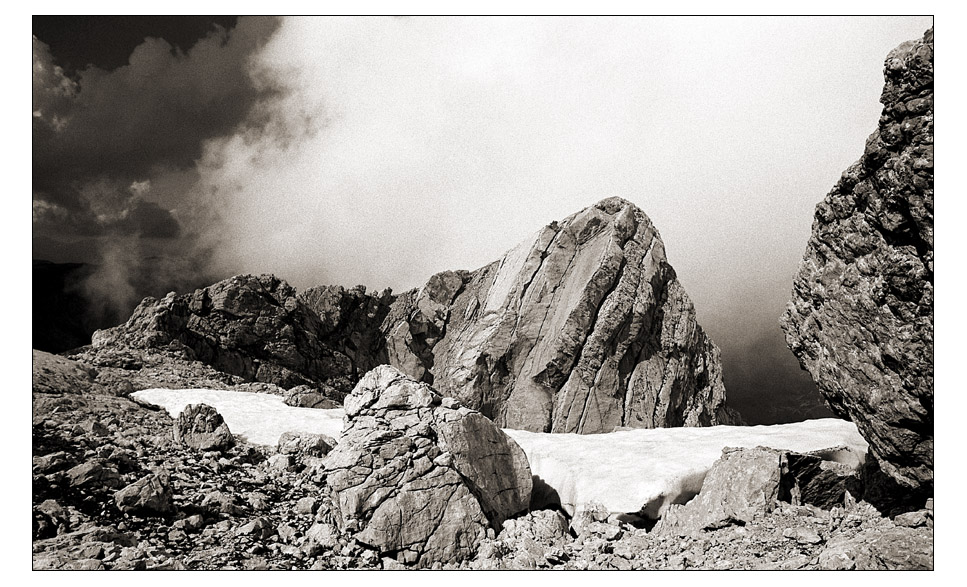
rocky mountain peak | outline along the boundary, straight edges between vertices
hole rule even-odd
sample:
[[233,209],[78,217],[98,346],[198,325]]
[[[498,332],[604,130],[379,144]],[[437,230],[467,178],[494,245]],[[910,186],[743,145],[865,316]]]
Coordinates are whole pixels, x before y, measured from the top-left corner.
[[646,215],[629,201],[614,196],[544,227],[493,263],[470,273],[436,275],[423,289],[399,296],[385,325],[389,363],[486,414],[503,427],[540,431],[591,433],[610,431],[617,427],[653,427],[737,423],[737,415],[726,407],[718,350],[696,323],[694,309],[666,259],[661,237]]

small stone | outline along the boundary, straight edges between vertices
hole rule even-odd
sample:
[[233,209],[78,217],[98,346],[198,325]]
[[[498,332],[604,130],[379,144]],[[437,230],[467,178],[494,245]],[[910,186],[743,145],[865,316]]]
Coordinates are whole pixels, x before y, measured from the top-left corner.
[[168,472],[162,470],[157,473],[149,475],[125,487],[114,494],[114,500],[117,508],[123,512],[142,512],[166,514],[174,510],[172,501],[173,495]]
[[785,528],[782,534],[786,539],[793,539],[800,543],[807,544],[817,544],[823,541],[822,537],[814,530],[808,528],[797,527],[793,528]]
[[77,465],[66,472],[69,484],[75,487],[117,487],[120,483],[120,478],[118,474],[114,469],[103,466],[100,462],[94,461]]
[[284,542],[290,542],[295,539],[297,534],[297,530],[291,526],[287,524],[279,524],[276,529],[276,533],[280,539]]
[[169,542],[177,542],[185,539],[188,535],[183,531],[178,529],[174,529],[168,533],[167,537]]
[[296,514],[311,515],[315,512],[318,505],[318,499],[308,496],[302,498],[297,501],[293,509]]

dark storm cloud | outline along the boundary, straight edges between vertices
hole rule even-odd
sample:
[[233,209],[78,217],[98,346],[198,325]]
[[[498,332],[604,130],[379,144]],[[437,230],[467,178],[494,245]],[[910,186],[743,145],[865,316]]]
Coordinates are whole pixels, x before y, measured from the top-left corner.
[[165,208],[175,203],[146,201],[160,196],[130,187],[171,170],[190,168],[201,155],[205,140],[234,133],[256,103],[274,91],[249,76],[249,59],[277,28],[276,19],[240,19],[236,28],[229,31],[217,26],[185,52],[158,38],[147,38],[131,52],[127,64],[109,72],[93,65],[78,72],[75,80],[65,75],[43,39],[33,38],[33,180],[35,220],[39,206],[44,225],[34,228],[65,228],[80,233],[116,230],[156,237],[178,236],[177,221]]
[[[195,162],[203,156],[208,141],[258,131],[264,120],[253,114],[261,101],[276,98],[279,92],[271,81],[255,78],[251,62],[280,25],[276,18],[240,18],[231,30],[207,22],[208,34],[200,37],[187,31],[175,36],[175,45],[160,36],[177,24],[177,19],[147,17],[126,21],[139,30],[157,32],[132,44],[129,29],[114,35],[100,21],[92,28],[90,19],[79,19],[76,40],[60,31],[49,46],[41,36],[33,37],[33,258],[63,262],[82,262],[92,264],[77,289],[86,299],[89,322],[101,328],[124,320],[142,297],[192,288],[211,282],[209,247],[198,239],[207,229],[207,204],[194,187],[198,179]],[[56,48],[72,44],[100,43],[115,54],[127,46],[124,64],[108,69],[101,66],[115,59],[98,57],[103,51],[77,52],[85,47],[67,48],[68,61],[61,60]],[[90,54],[95,63],[78,70],[76,60],[87,60]],[[199,26],[199,18],[185,18],[186,29]],[[54,30],[35,23],[35,32]],[[74,69],[60,67],[73,59]]]

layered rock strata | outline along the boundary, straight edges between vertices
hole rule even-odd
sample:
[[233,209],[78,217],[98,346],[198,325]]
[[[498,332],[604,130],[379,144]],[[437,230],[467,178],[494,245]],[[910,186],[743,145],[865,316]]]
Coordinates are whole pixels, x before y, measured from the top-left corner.
[[608,198],[561,221],[551,223],[497,261],[474,272],[445,272],[432,277],[423,289],[399,296],[384,323],[389,363],[491,417],[499,426],[524,430],[587,433],[609,432],[617,427],[645,427],[696,426],[737,423],[738,416],[726,407],[719,351],[697,323],[694,308],[667,260],[660,236],[644,212],[621,198]]
[[880,100],[884,106],[877,130],[868,138],[863,156],[845,172],[830,193],[817,205],[812,231],[793,289],[793,296],[781,321],[789,346],[817,384],[828,406],[839,416],[854,420],[882,469],[907,489],[933,490],[933,293],[933,32],[931,28],[921,39],[904,43],[889,53],[885,65],[885,86]]

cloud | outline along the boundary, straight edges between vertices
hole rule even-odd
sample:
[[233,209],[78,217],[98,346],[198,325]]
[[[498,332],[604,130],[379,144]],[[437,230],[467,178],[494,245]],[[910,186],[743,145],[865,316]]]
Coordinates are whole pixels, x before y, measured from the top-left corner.
[[238,133],[261,123],[256,111],[258,103],[275,95],[277,89],[251,75],[250,61],[276,29],[279,21],[273,18],[241,18],[232,30],[216,27],[185,53],[159,38],[147,38],[133,50],[126,65],[108,72],[92,65],[69,78],[42,39],[33,38],[33,257],[93,263],[98,267],[83,286],[104,320],[122,320],[140,298],[209,280],[208,251],[197,235],[204,232],[206,213],[192,214],[196,208],[207,209],[193,185],[199,180],[194,163],[203,154],[206,141]]
[[[497,258],[537,228],[614,194],[635,202],[650,216],[663,236],[670,261],[696,305],[700,321],[731,358],[745,406],[770,402],[803,382],[779,335],[777,325],[808,236],[814,207],[861,151],[879,116],[883,59],[897,43],[921,35],[931,19],[867,18],[803,18],[287,19],[253,63],[261,78],[287,89],[258,109],[272,124],[209,143],[198,168],[200,189],[217,203],[219,240],[212,248],[214,261],[227,272],[274,272],[300,287],[326,283],[400,289],[418,286],[437,270],[475,269]],[[768,363],[779,352],[786,359],[778,366]],[[773,353],[761,353],[764,339]]]
[[143,182],[170,171],[191,168],[201,154],[205,140],[234,133],[247,119],[254,104],[274,90],[249,77],[248,61],[275,29],[277,22],[273,19],[242,19],[232,31],[217,28],[184,54],[162,39],[148,38],[133,50],[128,64],[108,72],[93,66],[79,72],[76,81],[69,79],[55,63],[46,44],[34,37],[34,99],[33,184],[34,198],[81,215],[77,223],[86,223],[94,207],[112,206],[114,215],[123,219],[125,210],[133,215],[157,214],[156,207],[180,204],[181,195],[156,193],[155,208],[134,202],[138,196],[128,189],[133,182]]
[[[280,22],[241,19],[234,30],[216,32],[182,55],[161,40],[149,39],[132,53],[129,65],[110,72],[83,70],[73,86],[35,43],[35,119],[35,226],[71,225],[73,230],[143,236],[110,254],[121,263],[162,253],[202,263],[214,274],[273,272],[301,288],[326,283],[406,290],[444,269],[474,269],[496,259],[536,229],[614,194],[633,201],[650,216],[663,237],[670,261],[695,304],[699,318],[738,373],[747,406],[796,385],[787,359],[778,368],[762,358],[788,352],[774,333],[810,230],[814,206],[857,157],[879,117],[883,58],[899,42],[922,35],[930,18],[831,18],[288,18]],[[131,186],[146,180],[151,188],[138,194]],[[771,377],[779,383],[758,387],[756,382]]]

